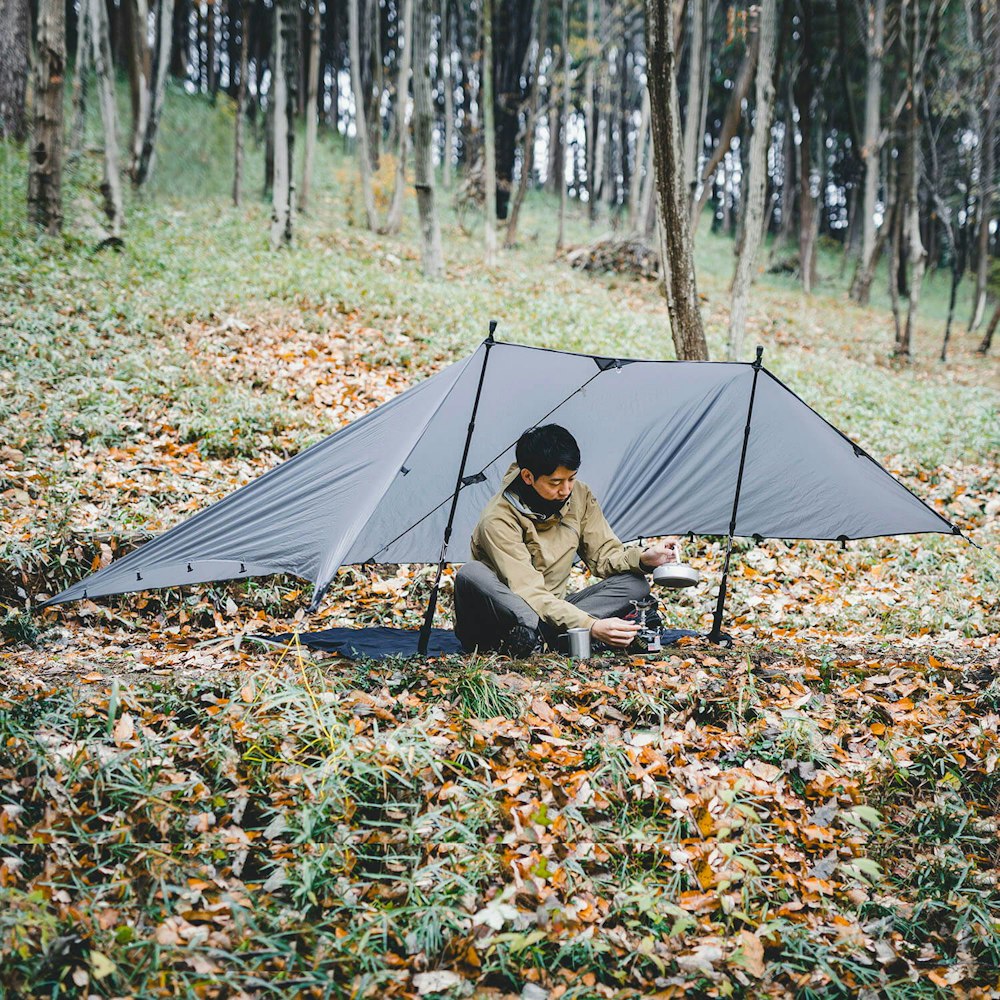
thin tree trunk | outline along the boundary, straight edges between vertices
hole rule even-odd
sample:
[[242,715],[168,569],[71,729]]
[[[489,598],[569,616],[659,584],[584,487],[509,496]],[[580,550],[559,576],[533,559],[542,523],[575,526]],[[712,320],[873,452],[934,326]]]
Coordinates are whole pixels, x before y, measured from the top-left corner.
[[129,173],[134,177],[140,160],[150,109],[152,55],[147,38],[148,14],[147,0],[122,0],[127,16],[128,42],[127,46],[132,118]]
[[101,189],[104,199],[105,209],[110,225],[110,242],[120,245],[124,218],[123,197],[119,156],[119,130],[110,39],[110,29],[104,0],[84,0],[83,9],[87,11],[87,17],[80,19],[89,21],[89,34],[93,43],[93,53],[104,139],[104,175]]
[[754,78],[758,47],[758,33],[756,29],[756,19],[751,19],[750,30],[746,42],[746,51],[732,92],[727,103],[720,132],[718,144],[701,173],[700,181],[703,191],[691,211],[691,226],[692,234],[696,231],[704,208],[711,194],[712,186],[710,182],[727,153],[738,130],[742,112],[742,105],[748,94],[750,86]]
[[425,276],[432,278],[441,278],[444,268],[440,229],[435,201],[434,174],[432,151],[434,113],[432,103],[430,71],[430,45],[432,29],[432,7],[435,0],[416,0],[417,5],[413,35],[414,77],[414,131],[415,183],[422,241],[421,246],[422,265]]
[[313,0],[310,24],[307,87],[305,144],[302,182],[298,208],[303,212],[307,211],[313,173],[318,121],[318,103],[321,27],[320,0]]
[[674,0],[645,0],[646,18],[646,45],[651,106],[651,123],[657,186],[662,270],[673,339],[678,360],[707,360],[708,353],[699,306],[689,223],[689,210],[682,176],[673,24]]
[[377,230],[378,223],[372,181],[372,164],[369,147],[369,133],[365,113],[365,97],[362,85],[360,59],[359,22],[359,6],[366,0],[347,0],[349,17],[349,54],[351,78],[355,109],[355,127],[362,193],[367,227],[373,232]]
[[65,57],[65,8],[62,0],[39,0],[33,90],[33,124],[28,181],[28,216],[30,221],[53,236],[60,233],[63,219],[62,212],[61,182],[62,178]]
[[207,1],[205,15],[206,45],[206,67],[207,71],[206,88],[209,93],[214,95],[216,86],[216,31],[215,26],[216,4],[211,0]]
[[394,191],[386,225],[383,231],[387,233],[397,233],[401,228],[406,181],[405,176],[405,167],[409,133],[407,119],[409,84],[412,56],[413,10],[414,0],[403,0],[403,37],[398,56],[400,65],[396,93],[397,97],[396,130],[396,165]]
[[294,159],[294,115],[298,70],[296,52],[299,39],[298,22],[298,7],[294,0],[277,0],[275,7],[274,62],[274,173],[272,185],[272,216],[270,232],[270,244],[273,249],[292,243],[295,210]]
[[988,353],[991,347],[993,336],[1000,320],[1000,300],[998,300],[993,313],[986,330],[982,341],[977,350],[977,353],[984,355]]
[[810,295],[815,277],[815,214],[817,210],[816,201],[812,193],[812,163],[813,143],[812,126],[814,85],[813,78],[812,0],[803,0],[802,12],[800,60],[794,89],[795,103],[798,111],[801,140],[799,146],[799,250],[800,272],[803,290]]
[[242,0],[240,20],[240,72],[236,111],[234,150],[234,176],[232,198],[235,206],[240,206],[242,197],[243,171],[245,151],[244,146],[244,130],[245,124],[248,68],[249,10],[249,0]]
[[441,76],[444,93],[444,148],[442,158],[442,186],[445,190],[450,189],[452,182],[452,162],[454,154],[454,124],[455,120],[454,103],[454,85],[452,77],[452,47],[451,36],[448,30],[449,20],[450,0],[441,0],[439,48],[439,58],[441,65]]
[[982,86],[979,145],[981,160],[978,203],[977,208],[978,232],[976,266],[976,281],[973,302],[973,309],[969,324],[970,332],[978,327],[984,317],[990,256],[989,251],[989,231],[992,218],[992,208],[997,182],[997,170],[995,149],[997,120],[1000,115],[1000,42],[1000,12],[995,1],[975,5],[969,0],[965,6],[978,52]]
[[28,117],[26,107],[26,95],[29,70],[30,32],[29,0],[0,0],[0,138],[24,142],[28,135]]
[[561,138],[559,113],[560,107],[555,94],[554,85],[550,74],[548,93],[548,113],[547,117],[548,141],[547,145],[548,157],[545,188],[552,194],[558,193],[557,180],[561,158]]
[[708,0],[689,0],[692,29],[688,65],[689,69],[683,139],[684,179],[689,205],[693,205],[697,179],[698,157],[702,136],[700,132],[702,96],[701,90],[704,73],[703,65],[708,47],[706,16]]
[[[880,149],[878,139],[881,131],[880,112],[885,33],[886,0],[871,0],[866,4],[868,17],[866,45],[867,73],[863,146],[861,152],[865,167],[862,218],[862,247],[859,265],[851,290],[851,297],[866,304],[870,287],[876,241],[875,213],[879,179]],[[862,280],[862,276],[868,276],[866,286]]]
[[569,150],[570,75],[570,58],[568,38],[569,6],[568,0],[562,0],[561,41],[561,52],[563,68],[560,126],[561,136],[560,145],[562,152],[559,163],[559,171],[557,179],[559,194],[559,207],[556,252],[560,252],[563,246],[567,195],[566,170],[566,156]]
[[[275,152],[274,141],[274,101],[269,99],[267,103],[264,119],[265,147],[265,163],[263,189],[263,199],[270,199],[273,185]],[[272,87],[274,76],[272,71]]]
[[638,129],[636,136],[635,157],[635,167],[631,180],[628,204],[627,227],[630,232],[636,232],[639,224],[643,192],[646,186],[646,179],[653,171],[643,169],[646,158],[646,149],[650,118],[650,100],[648,87],[644,87]]
[[[907,139],[904,164],[903,205],[903,227],[902,236],[912,268],[910,276],[907,315],[902,337],[898,337],[894,347],[894,354],[907,360],[911,359],[916,316],[920,298],[927,256],[921,237],[919,206],[919,185],[921,174],[921,156],[918,111],[921,104],[923,83],[922,67],[918,65],[918,53],[921,47],[920,6],[914,2],[909,13],[913,23],[909,29],[903,24],[900,30],[909,36],[907,49],[908,94]],[[929,17],[933,17],[933,3]],[[908,9],[904,6],[904,18]]]
[[964,256],[960,253],[953,229],[948,206],[942,202],[935,189],[934,194],[935,202],[941,215],[951,257],[951,276],[948,308],[942,346],[939,358],[942,363],[947,362],[947,355],[954,315],[958,289],[964,268]]
[[383,149],[382,96],[385,90],[385,68],[382,47],[382,9],[379,0],[371,0],[370,7],[371,16],[368,22],[368,29],[371,33],[372,88],[368,95],[367,120],[370,133],[371,162],[374,169],[378,170]]
[[484,258],[486,266],[491,268],[496,265],[497,238],[496,233],[496,165],[493,84],[493,0],[483,0],[483,26],[481,102],[483,114],[484,144],[484,207],[485,229],[484,237],[485,247]]
[[164,102],[166,81],[170,58],[174,0],[158,0],[156,39],[154,53],[154,69],[155,75],[148,102],[149,112],[139,158],[133,178],[134,186],[141,188],[151,176],[155,161],[156,140]]
[[79,157],[82,151],[85,133],[88,79],[91,65],[90,18],[87,12],[87,4],[90,0],[82,0],[82,5],[77,20],[77,40],[72,91],[72,106],[73,112],[67,160],[73,164]]
[[534,151],[538,114],[541,74],[541,63],[545,46],[545,27],[548,23],[550,6],[550,0],[541,0],[540,14],[536,25],[533,74],[526,118],[520,177],[513,201],[506,232],[504,245],[509,248],[515,245],[520,212],[534,169]]
[[902,327],[900,315],[899,290],[899,282],[898,277],[901,259],[902,225],[903,207],[899,192],[900,183],[899,168],[890,167],[889,188],[889,211],[884,226],[891,226],[889,238],[888,285],[895,330],[894,344],[902,341]]
[[[625,10],[623,4],[618,7],[619,20],[617,33],[622,42],[620,50],[618,88],[618,167],[616,171],[616,190],[614,224],[616,228],[620,227],[626,207],[630,179],[629,156],[628,158],[629,116],[628,86],[629,82],[628,62],[630,43],[628,36]],[[567,132],[566,149],[570,150],[569,135],[569,103],[567,94],[566,128]]]
[[[586,60],[584,70],[584,89],[583,102],[586,136],[585,167],[588,198],[588,215],[591,222],[595,219],[597,196],[595,180],[596,127],[598,119],[595,98],[595,61],[597,57],[595,52],[594,23],[594,0],[586,0]],[[542,24],[539,31],[540,44],[539,63],[544,45],[546,25]]]
[[756,103],[754,127],[750,145],[748,191],[743,232],[743,248],[737,262],[732,291],[727,351],[728,361],[740,360],[745,330],[750,288],[763,235],[764,204],[767,182],[767,156],[770,145],[771,119],[774,100],[773,65],[775,60],[777,25],[776,0],[762,0],[759,22],[760,47],[756,73]]

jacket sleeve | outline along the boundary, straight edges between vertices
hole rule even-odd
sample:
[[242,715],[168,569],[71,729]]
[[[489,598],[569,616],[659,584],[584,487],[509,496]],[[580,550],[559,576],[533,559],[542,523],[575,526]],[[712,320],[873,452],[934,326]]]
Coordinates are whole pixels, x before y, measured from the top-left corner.
[[638,546],[625,547],[611,529],[595,497],[588,491],[587,503],[581,521],[581,537],[579,553],[593,575],[602,579],[619,573],[632,572],[644,572],[640,566],[641,550]]
[[494,518],[479,527],[476,539],[486,562],[492,565],[501,581],[526,602],[539,617],[556,628],[590,627],[596,619],[578,607],[555,596],[546,588],[543,575],[533,565],[519,526],[500,518]]

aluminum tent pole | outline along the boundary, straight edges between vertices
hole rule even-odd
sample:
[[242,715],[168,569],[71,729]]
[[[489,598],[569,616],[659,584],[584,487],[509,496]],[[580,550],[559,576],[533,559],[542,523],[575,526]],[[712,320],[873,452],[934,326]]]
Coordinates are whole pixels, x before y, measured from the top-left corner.
[[475,421],[484,381],[490,350],[495,344],[493,335],[497,326],[497,321],[490,321],[489,334],[484,343],[485,348],[484,357],[459,469],[452,498],[435,577],[419,637],[417,651],[419,655],[426,656],[428,648],[433,619],[436,610],[439,588],[453,526],[459,495],[464,483],[465,469],[475,425]]
[[[739,466],[728,536],[724,563],[712,628],[707,637],[712,643],[721,644],[725,641],[721,629],[726,595],[728,574],[733,541],[736,525],[739,501],[746,458],[757,379],[762,366],[763,346],[757,346],[755,360],[752,364],[753,377],[744,432]],[[726,646],[732,643],[726,642]]]

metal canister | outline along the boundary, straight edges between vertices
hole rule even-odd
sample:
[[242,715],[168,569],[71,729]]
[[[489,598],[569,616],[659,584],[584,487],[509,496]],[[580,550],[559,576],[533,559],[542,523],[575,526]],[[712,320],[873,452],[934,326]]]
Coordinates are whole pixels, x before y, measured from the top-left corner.
[[566,634],[568,642],[568,647],[569,655],[573,658],[589,658],[591,654],[591,636],[589,628],[583,627],[569,629]]

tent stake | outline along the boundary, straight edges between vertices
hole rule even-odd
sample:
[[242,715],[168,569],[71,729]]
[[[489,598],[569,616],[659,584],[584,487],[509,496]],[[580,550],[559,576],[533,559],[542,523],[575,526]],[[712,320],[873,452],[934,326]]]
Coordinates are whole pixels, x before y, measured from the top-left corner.
[[484,342],[485,352],[461,461],[452,498],[435,577],[419,637],[417,651],[419,656],[426,656],[428,648],[433,619],[435,614],[440,583],[446,558],[447,549],[450,539],[460,491],[463,486],[463,481],[467,459],[475,426],[475,421],[485,376],[490,350],[494,344],[493,334],[497,326],[497,321],[490,321],[489,334]]
[[736,526],[738,507],[749,437],[755,392],[758,376],[762,365],[763,347],[759,345],[756,349],[756,357],[752,365],[754,373],[749,401],[731,518],[728,535],[724,563],[712,628],[707,637],[710,642],[720,644],[725,641],[721,630],[727,587],[728,574],[734,534]]

